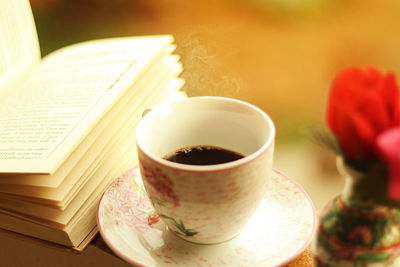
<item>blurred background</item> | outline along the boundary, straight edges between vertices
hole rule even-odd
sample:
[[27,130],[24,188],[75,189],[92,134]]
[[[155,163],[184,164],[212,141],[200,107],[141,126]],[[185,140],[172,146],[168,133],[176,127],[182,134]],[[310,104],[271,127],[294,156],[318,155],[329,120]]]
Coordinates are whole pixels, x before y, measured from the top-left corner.
[[318,211],[333,197],[342,190],[343,180],[336,171],[334,154],[313,144],[305,133],[306,128],[324,126],[325,107],[331,81],[341,69],[351,66],[365,67],[373,65],[385,72],[392,71],[396,74],[400,74],[400,1],[390,0],[383,1],[367,0],[176,0],[31,0],[43,56],[66,45],[92,39],[130,35],[173,34],[177,45],[176,52],[181,55],[185,71],[182,75],[186,82],[185,89],[189,96],[206,95],[217,95],[237,98],[251,103],[261,108],[271,116],[277,128],[275,167],[296,180],[310,196]]

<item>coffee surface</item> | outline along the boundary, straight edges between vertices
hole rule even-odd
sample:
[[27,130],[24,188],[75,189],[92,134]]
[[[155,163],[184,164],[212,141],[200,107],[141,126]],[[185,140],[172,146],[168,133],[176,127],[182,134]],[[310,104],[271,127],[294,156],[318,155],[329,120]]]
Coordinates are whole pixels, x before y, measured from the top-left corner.
[[174,152],[168,154],[163,158],[167,160],[178,163],[192,165],[212,165],[225,163],[237,160],[243,158],[244,156],[237,152],[214,146],[204,145],[197,145],[199,146],[185,147],[180,149]]

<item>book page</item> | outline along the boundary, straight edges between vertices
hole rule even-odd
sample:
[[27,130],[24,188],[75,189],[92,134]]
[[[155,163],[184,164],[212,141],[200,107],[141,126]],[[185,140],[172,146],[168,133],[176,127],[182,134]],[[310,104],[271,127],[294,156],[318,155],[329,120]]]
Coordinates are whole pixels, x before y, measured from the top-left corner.
[[40,62],[40,50],[35,25],[30,5],[29,0],[18,0],[14,1],[6,0],[0,0],[0,97],[4,94],[7,89],[11,90],[11,87],[22,80],[23,76],[28,72],[36,65]]
[[[137,157],[135,147],[134,138],[130,137],[125,140],[126,144],[119,144],[118,146],[109,157],[111,158],[99,167],[94,174],[89,186],[84,188],[66,209],[62,210],[59,209],[28,202],[27,203],[9,200],[8,201],[0,200],[0,212],[10,214],[17,217],[25,218],[44,225],[61,229],[65,227],[72,218],[87,201],[91,202],[95,199],[98,200],[103,191],[112,180],[137,164]],[[121,164],[127,162],[131,165],[123,164]]]
[[[108,158],[95,172],[88,182],[72,200],[64,210],[61,210],[56,208],[29,202],[14,200],[8,200],[0,199],[0,212],[11,214],[22,218],[30,216],[30,220],[56,227],[65,227],[66,225],[77,212],[81,208],[82,204],[94,198],[98,198],[109,183],[121,173],[137,165],[137,154],[135,142],[135,136],[131,134],[137,123],[132,123],[132,125],[123,130],[124,134],[123,138],[113,147],[111,153],[106,157]],[[177,90],[182,86],[182,80],[171,80],[167,90],[170,92],[171,102],[182,97]],[[129,164],[121,165],[121,168],[117,167],[120,164],[125,161]],[[114,170],[113,174],[110,170]]]
[[70,241],[67,233],[58,229],[49,227],[34,223],[28,220],[25,220],[21,218],[12,216],[9,214],[0,212],[0,228],[3,230],[7,230],[16,233],[34,237],[52,242],[63,245],[67,246],[71,246],[73,245]]
[[[148,86],[146,86],[148,92],[152,92],[152,94],[143,94],[143,97],[139,97],[131,96],[130,99],[123,98],[130,101],[124,103],[123,108],[114,116],[115,118],[109,123],[76,165],[62,182],[59,187],[53,188],[18,185],[0,185],[0,198],[10,198],[11,194],[20,195],[28,202],[35,202],[55,206],[64,207],[88,180],[91,179],[91,174],[102,164],[104,164],[105,158],[114,147],[123,140],[122,136],[125,134],[134,137],[134,129],[140,120],[143,109],[150,105],[163,103],[167,93],[168,96],[172,95],[182,86],[182,82],[173,79],[180,71],[180,65],[176,64],[168,64],[169,68],[164,69],[159,79],[150,80]],[[92,161],[88,161],[89,157]]]
[[[104,151],[105,142],[109,142],[110,137],[104,134],[110,130],[106,130],[106,128],[112,127],[110,123],[115,121],[125,115],[134,116],[125,113],[133,108],[128,109],[123,106],[127,105],[132,106],[134,105],[139,106],[145,104],[144,100],[141,95],[146,96],[155,89],[150,85],[159,80],[163,80],[167,75],[169,80],[171,76],[176,77],[183,67],[177,63],[178,59],[175,55],[168,55],[162,64],[156,64],[139,79],[133,86],[145,88],[147,92],[143,94],[137,94],[141,92],[132,90],[122,98],[114,108],[107,113],[99,123],[93,128],[91,132],[70,155],[64,162],[60,168],[52,175],[24,174],[26,175],[16,174],[0,174],[0,192],[13,192],[11,188],[3,185],[10,184],[26,186],[49,187],[58,187],[67,175],[79,177],[82,175],[78,171],[77,165],[78,161],[82,161],[83,156],[85,160],[84,165],[89,166],[88,159],[86,155],[87,151],[98,138],[104,139],[101,146],[97,143],[93,149]],[[71,171],[73,168],[73,174]]]
[[[21,208],[20,211],[24,210],[28,212],[32,217],[4,210],[0,211],[0,218],[3,213],[7,218],[4,222],[0,223],[5,229],[18,229],[18,232],[46,239],[52,240],[61,244],[65,244],[64,240],[57,237],[57,242],[51,233],[57,228],[68,233],[69,237],[73,244],[79,243],[82,238],[87,235],[88,230],[92,226],[96,224],[96,208],[101,194],[110,181],[136,164],[136,154],[133,136],[127,135],[128,139],[131,139],[130,144],[125,142],[122,145],[117,151],[126,150],[122,153],[119,153],[119,157],[115,157],[114,162],[116,163],[109,162],[109,164],[103,165],[98,169],[94,175],[98,181],[102,181],[90,195],[85,189],[71,204],[66,210],[62,211],[29,203],[15,203]],[[167,94],[166,101],[173,101],[185,97],[178,89],[182,86],[182,80],[172,80],[165,93]],[[50,227],[48,232],[44,231],[31,231],[31,227],[38,227],[39,225],[45,227]],[[9,221],[8,217],[15,218],[13,222]],[[81,198],[86,198],[83,202]],[[10,201],[7,206],[12,203]],[[25,223],[23,226],[21,222]],[[97,177],[102,176],[103,178]]]
[[118,38],[89,42],[64,49],[50,55],[32,73],[24,84],[0,100],[0,172],[7,173],[53,173],[86,135],[93,126],[112,106],[138,77],[142,73],[156,60],[158,55],[171,44],[172,39],[169,35],[164,37]]

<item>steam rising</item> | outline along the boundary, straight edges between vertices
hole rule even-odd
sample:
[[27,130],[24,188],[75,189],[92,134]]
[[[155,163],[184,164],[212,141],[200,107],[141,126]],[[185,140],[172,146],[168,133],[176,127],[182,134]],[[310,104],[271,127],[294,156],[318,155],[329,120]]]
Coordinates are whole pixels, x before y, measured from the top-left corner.
[[182,73],[182,77],[185,81],[185,85],[184,89],[189,96],[213,95],[229,97],[237,97],[242,85],[242,80],[236,75],[232,71],[229,67],[231,59],[237,54],[231,49],[226,49],[224,44],[216,44],[212,35],[222,33],[219,31],[210,32],[209,27],[207,32],[201,31],[194,31],[183,36],[182,40],[177,40],[178,46],[177,53],[181,55],[184,68],[184,72]]

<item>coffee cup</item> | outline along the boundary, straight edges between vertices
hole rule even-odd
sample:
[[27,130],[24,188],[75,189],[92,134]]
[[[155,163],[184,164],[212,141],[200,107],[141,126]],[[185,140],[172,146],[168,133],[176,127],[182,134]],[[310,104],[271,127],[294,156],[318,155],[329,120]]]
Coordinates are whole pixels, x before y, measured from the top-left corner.
[[[183,239],[199,244],[212,244],[227,241],[238,235],[257,208],[268,188],[272,170],[275,130],[273,123],[269,116],[254,105],[235,99],[211,96],[209,97],[191,97],[155,107],[144,115],[136,130],[136,139],[140,171],[146,191],[157,213],[172,232]],[[200,166],[198,162],[190,162],[191,158],[185,155],[194,150],[211,153],[219,160],[219,153],[234,154],[239,157],[218,162],[207,162],[210,156],[206,156]],[[189,159],[189,162],[171,161],[178,153]],[[215,154],[212,150],[221,150]]]

